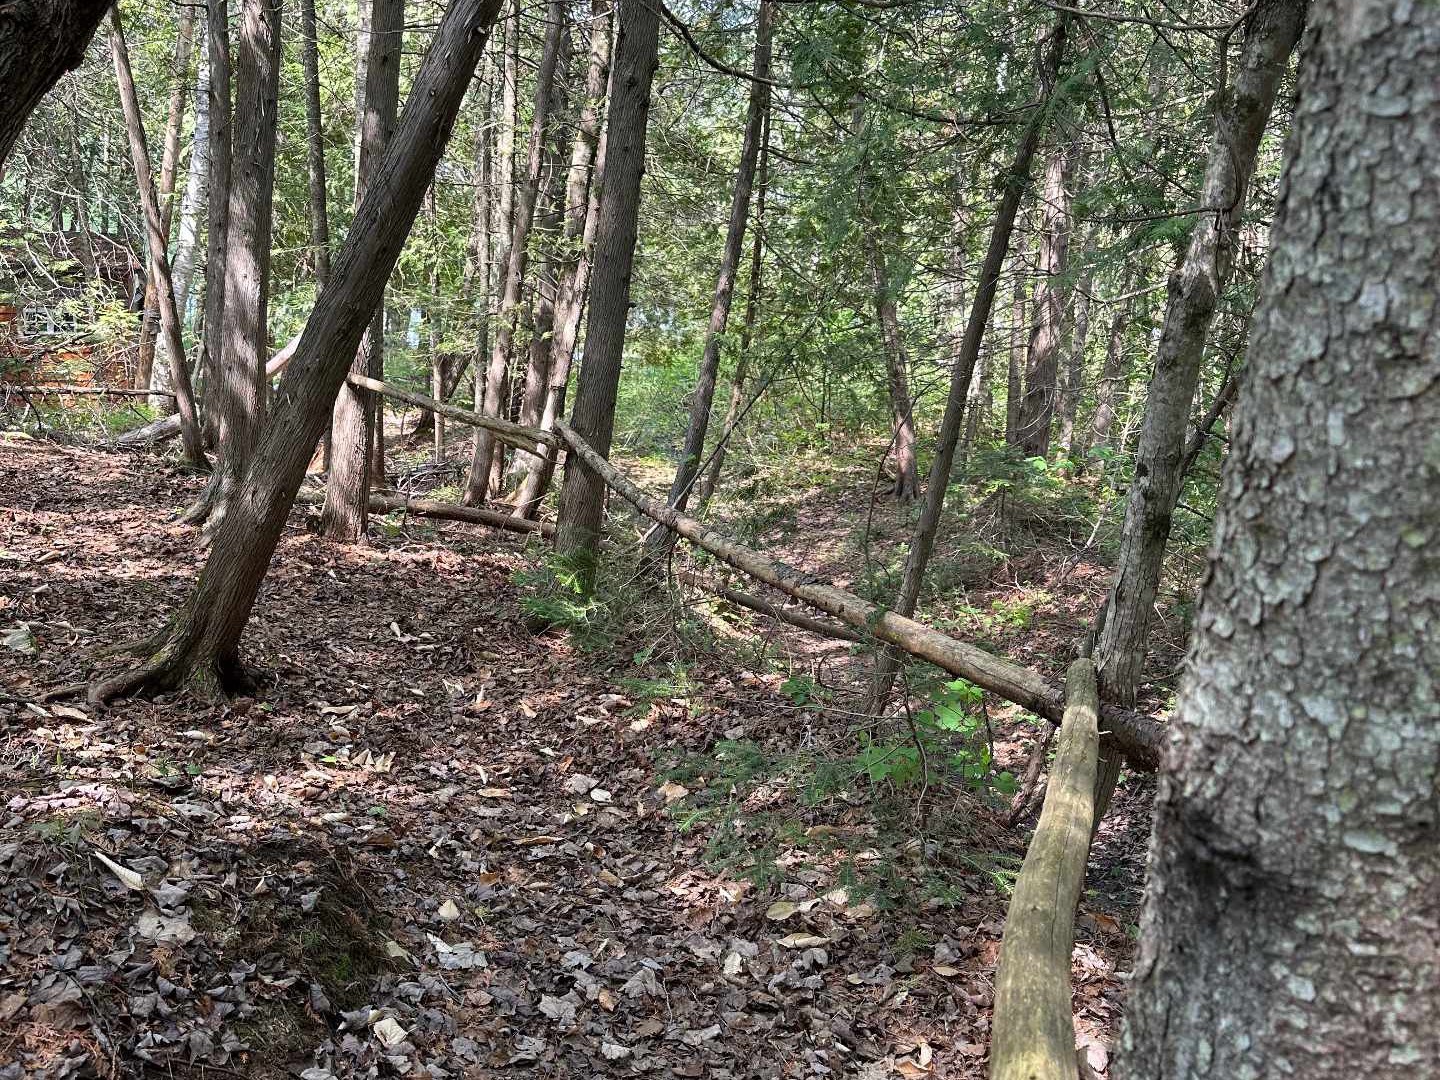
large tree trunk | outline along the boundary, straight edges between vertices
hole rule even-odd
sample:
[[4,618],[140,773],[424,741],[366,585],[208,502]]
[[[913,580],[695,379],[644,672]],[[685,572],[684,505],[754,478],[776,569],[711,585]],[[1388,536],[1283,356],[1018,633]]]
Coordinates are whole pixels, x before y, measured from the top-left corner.
[[[352,543],[364,537],[368,524],[369,490],[376,485],[374,452],[377,445],[382,448],[380,479],[383,483],[383,413],[373,394],[347,384],[341,388],[334,405],[331,426],[331,454],[320,530],[332,539]],[[398,107],[401,48],[404,24],[404,0],[360,0],[371,5],[365,62],[359,66],[364,78],[355,188],[357,200],[364,199],[389,143]],[[352,371],[383,380],[383,344],[384,310],[383,300],[375,305],[363,344],[354,356]]]
[[[182,126],[191,82],[191,57],[194,33],[194,8],[188,5],[181,8],[177,16],[178,24],[172,76],[173,82],[162,151],[161,167],[158,182],[158,196],[161,205],[162,233],[168,244],[171,232]],[[139,389],[149,388],[152,382],[158,314],[155,277],[147,278],[142,318],[135,385]],[[177,306],[183,321],[184,307],[179,302],[177,289]]]
[[330,271],[330,240],[327,202],[326,175],[318,62],[318,45],[315,0],[301,0],[302,51],[306,120],[307,171],[309,196],[310,232],[313,266],[318,292],[328,280]]
[[[771,40],[774,17],[773,0],[762,0],[759,4],[747,116],[736,173],[729,219],[717,273],[716,284],[699,367],[684,444],[669,493],[669,505],[682,512],[686,507],[701,463],[718,377],[722,340],[729,319],[735,283],[741,259],[751,199],[770,97]],[[650,535],[652,547],[669,549],[671,533],[659,529]]]
[[[507,376],[513,360],[515,335],[521,307],[521,294],[527,268],[529,239],[541,184],[545,144],[557,64],[565,31],[564,5],[558,0],[550,0],[547,6],[547,26],[536,83],[525,176],[516,193],[513,218],[499,300],[499,308],[481,408],[484,415],[501,416],[507,400]],[[465,501],[469,505],[482,505],[490,490],[497,445],[487,430],[477,428]]]
[[1156,810],[1147,896],[1121,1063],[1124,1076],[1176,1080],[1237,1076],[1397,1080],[1440,1075],[1440,845],[1436,843],[1440,721],[1434,678],[1440,667],[1440,590],[1437,586],[1440,401],[1440,259],[1440,186],[1422,181],[1440,170],[1440,6],[1385,0],[1317,0],[1264,286],[1216,524],[1211,566]]
[[94,33],[112,0],[12,0],[0,8],[0,103],[0,172],[30,113],[63,74],[80,66]]
[[211,529],[228,510],[229,499],[248,466],[265,414],[265,365],[268,358],[268,311],[281,46],[281,0],[242,0],[235,63],[235,99],[242,104],[233,117],[223,328],[218,328],[221,344],[220,377],[211,394],[218,398],[211,413],[217,429],[219,464],[206,491],[186,516],[189,521],[208,520]]
[[187,460],[198,468],[208,468],[193,398],[180,325],[170,274],[169,260],[163,232],[163,224],[152,173],[141,111],[118,9],[112,8],[110,14],[110,45],[120,93],[145,222],[150,256],[151,274],[156,281],[161,314],[161,329],[171,370],[182,428],[182,440]]
[[[1307,0],[1263,0],[1249,15],[1233,81],[1221,100],[1204,180],[1201,211],[1182,262],[1170,279],[1168,302],[1145,409],[1114,578],[1103,612],[1095,653],[1103,699],[1133,706],[1145,658],[1150,619],[1158,587],[1174,508],[1180,492],[1183,451],[1207,337],[1217,303],[1231,275],[1237,231],[1261,141],[1277,93],[1304,22]],[[1103,815],[1121,766],[1102,737],[1098,808]]]
[[[1040,44],[1040,105],[1021,135],[1014,158],[1003,180],[1003,193],[996,208],[985,258],[982,264],[966,328],[952,372],[949,393],[919,519],[914,528],[894,611],[905,618],[914,614],[928,561],[933,549],[964,418],[967,393],[980,352],[1017,215],[1048,114],[1048,105],[1059,76],[1069,25],[1069,15],[1061,13],[1048,39]],[[899,654],[888,649],[878,656],[870,690],[869,710],[878,713],[885,708],[899,663]]]
[[255,457],[212,541],[209,557],[192,592],[158,635],[143,645],[144,660],[137,668],[93,685],[91,699],[101,700],[140,689],[187,686],[201,695],[215,695],[240,674],[237,646],[313,451],[329,417],[331,404],[346,374],[444,150],[480,54],[498,12],[500,0],[452,0],[416,78],[408,109],[368,188],[334,264],[331,282],[318,298],[279,390]]
[[1047,163],[1042,198],[1042,224],[1038,267],[1041,277],[1035,289],[1024,389],[1020,404],[1015,444],[1026,457],[1046,457],[1049,453],[1058,389],[1058,364],[1070,287],[1067,281],[1069,247],[1073,223],[1073,181],[1078,155],[1078,143],[1073,136],[1056,149]]
[[[571,425],[602,457],[608,457],[613,433],[614,411],[620,375],[634,259],[652,79],[658,62],[658,13],[648,0],[619,0],[618,11],[619,28],[612,95],[607,126],[606,171],[600,197],[589,316],[587,321],[585,362],[580,373]],[[587,591],[593,582],[593,571],[603,517],[605,480],[573,454],[568,459],[557,514],[556,553],[573,564]]]
[[[538,424],[544,430],[552,430],[563,409],[589,277],[598,222],[600,185],[604,169],[603,122],[610,72],[613,7],[610,0],[592,0],[591,37],[586,79],[586,98],[572,147],[566,194],[567,215],[562,248],[569,255],[559,277],[548,383]],[[543,455],[526,455],[527,473],[515,498],[515,514],[526,517],[535,516],[553,475],[555,460],[553,451]]]

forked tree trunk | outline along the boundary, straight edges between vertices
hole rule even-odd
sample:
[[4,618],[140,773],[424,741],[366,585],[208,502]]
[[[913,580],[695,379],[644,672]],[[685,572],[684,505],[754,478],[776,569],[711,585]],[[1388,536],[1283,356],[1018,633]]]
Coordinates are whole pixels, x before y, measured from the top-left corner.
[[1421,181],[1440,169],[1440,6],[1391,0],[1316,0],[1253,345],[1224,479],[1207,583],[1156,805],[1147,894],[1119,1070],[1129,1078],[1304,1077],[1308,1080],[1402,1080],[1440,1075],[1440,845],[1436,841],[1440,716],[1433,676],[1440,670],[1436,432],[1440,432],[1439,186]]
[[[364,537],[368,524],[369,490],[376,485],[374,447],[383,443],[383,413],[373,394],[346,384],[334,403],[331,427],[331,454],[320,530],[334,540],[353,543]],[[401,47],[404,24],[404,0],[361,0],[372,4],[365,62],[358,66],[365,80],[359,96],[364,105],[360,114],[356,180],[356,201],[363,200],[389,142],[398,106]],[[352,370],[372,378],[383,378],[383,344],[384,310],[383,301],[376,304],[361,348],[354,355]]]
[[203,497],[185,517],[191,521],[205,520],[212,529],[229,509],[229,500],[250,461],[266,411],[269,290],[281,48],[281,0],[242,0],[235,64],[235,99],[242,104],[233,116],[224,308],[218,406],[212,413],[217,427],[219,464]]
[[194,588],[160,633],[136,649],[144,655],[138,667],[92,685],[92,701],[145,689],[187,687],[202,696],[216,696],[241,675],[238,644],[313,451],[329,417],[331,403],[345,376],[444,150],[480,54],[498,12],[500,0],[452,0],[415,80],[411,100],[392,142],[371,181],[334,263],[330,285],[319,296],[282,383],[258,449],[230,507],[215,534],[207,561]]
[[131,68],[118,8],[110,8],[110,45],[129,139],[150,252],[151,275],[156,279],[161,316],[161,329],[174,384],[185,456],[197,468],[208,468],[195,408],[171,278],[162,220],[152,173],[140,106]]
[[[592,0],[591,37],[585,89],[586,98],[572,147],[566,194],[567,215],[562,246],[568,257],[559,277],[548,383],[538,424],[544,430],[552,430],[563,409],[588,284],[599,214],[598,206],[604,167],[604,139],[602,130],[610,73],[613,5],[610,0]],[[534,517],[554,475],[555,459],[553,451],[543,455],[526,455],[527,472],[514,501],[516,515]]]
[[[601,187],[584,365],[580,373],[571,425],[602,457],[608,456],[613,435],[614,411],[620,375],[634,257],[652,80],[658,61],[658,13],[648,0],[620,0],[618,11],[619,29],[607,133],[605,180]],[[593,569],[603,520],[605,480],[573,454],[567,460],[557,517],[556,554],[572,564],[586,591],[593,585]]]
[[309,195],[310,237],[313,265],[318,292],[328,281],[330,268],[330,240],[327,202],[326,175],[318,62],[318,42],[315,7],[315,0],[301,0],[302,56],[306,118],[307,173]]
[[[1220,102],[1202,190],[1202,207],[1185,257],[1171,278],[1168,300],[1144,415],[1115,572],[1096,640],[1096,654],[1102,697],[1128,707],[1134,704],[1146,653],[1150,618],[1158,588],[1173,513],[1180,493],[1183,451],[1209,329],[1218,302],[1230,278],[1238,228],[1265,127],[1305,20],[1307,0],[1264,0],[1249,13],[1233,80]],[[1097,809],[1103,815],[1118,777],[1120,762],[1102,737]]]
[[[564,5],[558,0],[550,0],[547,6],[547,26],[536,83],[525,176],[515,195],[513,226],[509,238],[496,321],[481,413],[500,417],[508,399],[507,378],[514,356],[515,338],[528,259],[528,247],[541,183],[545,144],[557,64],[565,31]],[[465,501],[469,505],[482,505],[490,490],[497,445],[487,430],[477,428]]]
[[[732,196],[730,214],[719,263],[712,307],[702,350],[683,449],[669,493],[670,507],[684,511],[701,464],[719,371],[722,339],[727,327],[737,275],[741,261],[753,187],[769,108],[772,28],[775,14],[773,0],[762,0],[759,4],[747,116]],[[655,530],[647,543],[654,550],[668,549],[673,542],[667,530]]]
[[34,108],[63,74],[80,66],[94,32],[112,4],[110,0],[11,0],[0,13],[0,103],[0,175],[9,153]]
[[1047,163],[1042,198],[1042,225],[1038,267],[1041,277],[1035,289],[1023,394],[1020,405],[1015,444],[1026,457],[1046,457],[1049,453],[1059,380],[1058,363],[1063,334],[1062,330],[1070,289],[1066,277],[1073,220],[1073,180],[1079,148],[1073,136],[1055,151]]
[[[172,76],[173,83],[162,150],[161,168],[158,180],[158,196],[161,206],[162,233],[168,244],[171,233],[182,124],[191,83],[191,57],[194,33],[194,8],[188,5],[181,8],[177,16],[178,24]],[[155,278],[151,275],[147,280],[143,306],[135,385],[138,389],[148,389],[152,383],[158,314]],[[177,307],[183,320],[184,307],[179,301],[177,289]]]
[[902,504],[913,502],[918,493],[918,472],[913,404],[909,384],[909,360],[900,323],[897,304],[884,255],[872,228],[866,231],[866,246],[875,308],[881,333],[886,372],[887,392],[891,410],[892,438],[888,456],[895,469],[896,476],[891,493]]
[[[1022,133],[1014,157],[1005,177],[964,335],[952,373],[949,393],[920,515],[913,532],[894,611],[907,618],[915,612],[924,575],[933,549],[964,417],[967,394],[989,320],[1001,272],[1006,260],[1019,206],[1030,176],[1031,166],[1048,116],[1048,105],[1059,77],[1069,26],[1069,15],[1061,12],[1048,39],[1039,46],[1040,105]],[[886,707],[900,660],[898,652],[885,649],[877,658],[869,695],[869,711],[879,713]]]

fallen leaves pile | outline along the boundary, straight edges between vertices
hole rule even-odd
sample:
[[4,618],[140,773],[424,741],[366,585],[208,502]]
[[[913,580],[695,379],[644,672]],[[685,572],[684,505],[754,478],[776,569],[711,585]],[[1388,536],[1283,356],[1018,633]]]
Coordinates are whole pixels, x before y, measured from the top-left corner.
[[[529,558],[517,542],[463,526],[391,535],[367,549],[343,550],[291,527],[252,619],[246,657],[275,678],[256,697],[212,708],[184,699],[125,702],[106,710],[42,694],[86,677],[96,645],[152,631],[191,580],[199,562],[190,531],[164,522],[195,482],[159,474],[155,462],[0,442],[0,560],[6,572],[0,615],[0,1080],[99,1076],[404,1077],[574,1076],[779,1077],[983,1076],[992,975],[1006,899],[979,873],[951,902],[889,911],[841,884],[834,864],[800,850],[783,854],[784,882],[764,890],[706,864],[704,833],[676,827],[689,792],[655,767],[665,748],[703,749],[740,731],[761,742],[800,738],[773,682],[719,669],[708,673],[703,697],[641,711],[586,654],[524,630],[509,575]],[[1077,950],[1078,1040],[1101,1073],[1120,1008],[1118,968],[1129,961],[1124,929],[1095,919]]]

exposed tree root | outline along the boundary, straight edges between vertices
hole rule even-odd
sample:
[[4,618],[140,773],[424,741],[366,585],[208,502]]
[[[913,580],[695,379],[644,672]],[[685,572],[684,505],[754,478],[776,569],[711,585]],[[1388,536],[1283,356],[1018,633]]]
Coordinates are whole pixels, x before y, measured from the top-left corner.
[[218,704],[237,694],[248,694],[256,689],[255,679],[242,665],[237,655],[219,656],[207,655],[203,645],[187,640],[189,635],[175,635],[169,626],[152,637],[110,648],[108,655],[127,654],[146,657],[143,663],[90,684],[86,697],[91,704],[102,704],[123,697],[179,691],[207,704]]

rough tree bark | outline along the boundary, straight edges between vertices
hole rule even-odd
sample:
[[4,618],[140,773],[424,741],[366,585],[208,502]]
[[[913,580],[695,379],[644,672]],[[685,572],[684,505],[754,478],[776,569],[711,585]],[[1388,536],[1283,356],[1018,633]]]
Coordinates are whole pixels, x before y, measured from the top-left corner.
[[118,9],[110,9],[110,44],[145,222],[152,277],[156,280],[161,313],[161,330],[171,371],[181,425],[182,442],[187,460],[197,468],[208,468],[195,408],[171,277],[162,219],[152,173],[140,106]]
[[1007,361],[1005,436],[1007,445],[1015,445],[1018,439],[1021,403],[1023,394],[1023,377],[1026,349],[1026,299],[1026,274],[1023,259],[1016,258],[1012,265],[1013,278],[1010,311],[1010,340]]
[[301,0],[301,41],[306,117],[306,135],[310,225],[310,240],[317,291],[328,282],[330,268],[330,243],[318,57],[318,41],[315,6],[315,0]]
[[216,411],[223,408],[224,378],[221,370],[225,319],[225,285],[227,272],[230,192],[232,169],[231,125],[232,121],[231,62],[227,0],[207,0],[207,60],[209,67],[208,104],[209,129],[207,233],[202,365],[205,377],[207,428],[214,433]]
[[[614,410],[620,375],[636,240],[651,86],[658,59],[658,13],[647,0],[620,0],[618,11],[619,27],[607,131],[605,180],[601,188],[584,364],[580,373],[571,425],[601,456],[608,456],[613,433]],[[567,460],[557,514],[556,553],[572,562],[587,591],[591,587],[603,516],[605,480],[573,454]]]
[[[500,417],[508,396],[504,391],[513,357],[515,338],[528,259],[528,249],[542,177],[542,169],[556,70],[566,26],[564,4],[557,0],[547,3],[546,31],[537,75],[525,175],[515,194],[512,225],[506,255],[502,262],[505,269],[500,290],[498,313],[480,413]],[[481,505],[490,492],[496,445],[487,429],[477,429],[465,499],[467,505]]]
[[229,500],[250,461],[265,414],[269,289],[281,47],[281,0],[242,0],[234,68],[236,100],[244,105],[232,117],[231,169],[226,231],[224,327],[211,328],[220,334],[219,380],[210,390],[217,399],[211,411],[218,440],[218,466],[200,500],[185,515],[186,520],[214,526],[229,508]]
[[[563,409],[592,262],[604,161],[602,124],[610,75],[613,11],[611,0],[592,0],[590,49],[587,67],[585,101],[572,147],[566,194],[566,219],[562,247],[569,255],[560,275],[554,319],[549,378],[538,426],[551,431]],[[526,455],[527,472],[514,501],[516,515],[533,518],[554,474],[555,454]]]
[[158,634],[132,649],[144,657],[138,667],[92,685],[89,696],[97,701],[144,689],[185,687],[210,698],[243,680],[238,651],[240,639],[309,460],[328,419],[332,401],[346,374],[443,152],[477,62],[499,8],[500,0],[451,0],[416,78],[409,107],[357,210],[355,220],[335,259],[330,284],[318,298],[279,390],[255,457],[213,539],[207,561],[194,588]]
[[1395,0],[1316,0],[1267,273],[1222,489],[1211,562],[1174,733],[1157,797],[1147,897],[1119,1067],[1131,1078],[1274,1077],[1401,1079],[1440,1073],[1440,846],[1436,841],[1440,721],[1434,677],[1440,670],[1440,603],[1436,553],[1440,546],[1440,327],[1434,299],[1440,292],[1440,187],[1428,181],[1440,171],[1440,6]]
[[[913,531],[899,591],[893,610],[905,618],[913,615],[938,528],[963,422],[967,395],[1010,244],[1018,209],[1030,176],[1032,163],[1047,119],[1049,101],[1059,77],[1069,26],[1069,15],[1061,13],[1049,37],[1039,45],[1040,105],[1022,133],[1013,160],[1002,180],[1002,188],[963,339],[952,372],[949,393],[920,515]],[[899,664],[899,655],[891,649],[878,655],[869,694],[869,709],[877,713],[885,709]]]
[[913,404],[909,384],[909,360],[900,323],[894,287],[874,226],[867,224],[865,228],[866,259],[869,265],[873,298],[884,354],[887,388],[892,418],[892,439],[888,457],[897,472],[891,492],[900,503],[912,503],[918,494],[918,472]]
[[[1114,423],[1116,418],[1117,389],[1125,376],[1125,341],[1134,308],[1134,298],[1125,298],[1133,278],[1128,268],[1122,275],[1118,291],[1122,299],[1118,300],[1108,328],[1105,358],[1103,362],[1096,389],[1096,408],[1092,422],[1090,446],[1098,446],[1111,452],[1115,449]],[[1105,462],[1102,457],[1099,471],[1103,471]]]
[[13,0],[0,8],[0,100],[6,104],[0,111],[0,172],[30,113],[59,78],[82,64],[91,38],[111,4],[111,0]]
[[[383,418],[373,394],[348,384],[341,388],[332,413],[330,466],[326,486],[326,499],[321,517],[321,531],[334,540],[352,543],[364,538],[368,524],[369,491],[374,484],[374,447],[383,447]],[[398,106],[401,51],[404,23],[404,0],[360,0],[370,5],[370,24],[363,73],[364,83],[358,94],[362,103],[355,186],[357,202],[363,200],[391,138]],[[383,379],[384,302],[376,304],[361,348],[354,355],[352,370],[372,378]]]
[[[162,233],[168,244],[171,232],[182,126],[191,82],[191,60],[194,32],[194,8],[188,5],[181,8],[177,16],[177,34],[172,74],[173,82],[162,149],[161,165],[158,181],[158,196],[161,206]],[[147,278],[142,311],[141,332],[134,386],[142,390],[152,385],[155,345],[159,319],[155,277]],[[179,302],[177,289],[177,306],[183,321],[184,307]]]
[[[1148,632],[1175,505],[1180,493],[1182,456],[1208,334],[1217,303],[1231,275],[1238,224],[1242,215],[1261,140],[1279,88],[1304,23],[1308,0],[1262,0],[1248,15],[1233,79],[1220,101],[1203,185],[1202,206],[1185,257],[1173,274],[1146,404],[1114,578],[1104,608],[1095,648],[1102,698],[1132,707],[1146,654]],[[1102,737],[1097,808],[1103,816],[1118,776],[1119,760]]]
[[[736,172],[728,224],[720,259],[710,316],[704,340],[683,448],[669,492],[669,505],[682,512],[686,507],[701,464],[718,377],[722,340],[728,322],[737,275],[742,256],[751,198],[770,100],[771,39],[775,12],[772,0],[762,0],[759,5],[747,115]],[[657,551],[672,544],[669,531],[655,530],[648,541]]]
[[1042,225],[1038,258],[1040,278],[1035,289],[1023,394],[1020,403],[1015,444],[1026,457],[1048,457],[1058,390],[1058,364],[1070,287],[1066,277],[1073,220],[1073,182],[1078,156],[1077,137],[1071,136],[1055,150],[1046,165],[1041,212]]
[[1094,274],[1087,272],[1077,285],[1073,300],[1073,320],[1067,357],[1066,376],[1061,388],[1057,405],[1058,429],[1056,441],[1059,454],[1062,459],[1071,459],[1076,447],[1076,421],[1084,386],[1084,368],[1090,328],[1090,308]]

